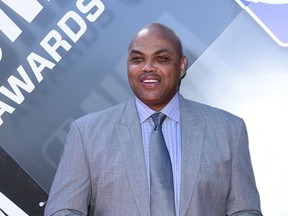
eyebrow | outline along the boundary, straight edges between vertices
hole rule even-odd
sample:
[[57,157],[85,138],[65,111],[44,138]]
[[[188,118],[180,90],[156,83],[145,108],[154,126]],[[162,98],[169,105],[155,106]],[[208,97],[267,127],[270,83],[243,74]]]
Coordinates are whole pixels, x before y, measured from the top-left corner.
[[168,49],[164,48],[162,49],[161,49],[155,52],[156,54],[160,54],[161,53],[166,52],[170,53]]
[[143,53],[142,52],[138,50],[133,50],[133,48],[130,52],[130,54],[134,54],[132,53],[143,55],[145,54]]
[[[155,52],[155,54],[159,54],[165,52],[166,52],[170,53],[168,49],[164,48],[162,49],[160,49]],[[134,54],[133,53],[137,54],[144,55],[144,53],[138,50],[131,49],[133,50],[130,51],[130,54]]]

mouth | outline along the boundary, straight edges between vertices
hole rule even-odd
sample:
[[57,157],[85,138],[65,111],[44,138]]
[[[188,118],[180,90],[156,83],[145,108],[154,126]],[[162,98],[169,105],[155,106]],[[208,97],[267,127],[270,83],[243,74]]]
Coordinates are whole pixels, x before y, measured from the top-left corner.
[[151,90],[155,88],[159,85],[161,81],[160,78],[156,77],[146,77],[148,76],[140,78],[140,81],[143,87],[148,90],[148,89]]
[[160,81],[156,79],[145,79],[140,81],[143,83],[148,84],[153,84],[161,82]]
[[151,84],[158,83],[161,81],[161,77],[156,74],[148,73],[144,74],[141,74],[139,77],[139,81],[143,83]]
[[153,73],[143,73],[138,77],[139,79],[139,81],[144,89],[148,90],[152,90],[156,88],[160,85],[162,81],[161,77],[157,74]]

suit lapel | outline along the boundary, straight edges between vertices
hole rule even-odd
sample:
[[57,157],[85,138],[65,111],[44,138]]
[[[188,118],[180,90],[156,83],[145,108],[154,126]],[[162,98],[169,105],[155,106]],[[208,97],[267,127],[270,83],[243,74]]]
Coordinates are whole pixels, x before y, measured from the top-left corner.
[[181,115],[181,133],[182,147],[181,179],[180,205],[180,215],[186,215],[187,210],[191,201],[192,196],[195,185],[199,172],[202,156],[204,143],[205,133],[205,122],[201,116],[200,110],[195,106],[191,106],[186,100],[181,97],[180,99]]
[[129,183],[141,215],[145,215],[145,216],[149,214],[149,192],[146,173],[146,168],[145,163],[143,146],[142,141],[141,128],[139,118],[136,109],[134,101],[129,102],[124,110],[122,118],[120,122],[117,130],[117,134],[119,142],[122,146],[124,152],[125,158],[125,164]]

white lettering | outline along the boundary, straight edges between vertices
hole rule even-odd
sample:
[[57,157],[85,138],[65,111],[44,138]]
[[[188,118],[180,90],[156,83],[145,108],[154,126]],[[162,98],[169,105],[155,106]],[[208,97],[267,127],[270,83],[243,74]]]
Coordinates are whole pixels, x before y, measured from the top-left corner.
[[[75,44],[81,37],[85,32],[87,28],[87,26],[85,22],[77,13],[73,11],[68,11],[63,17],[57,24],[66,34]],[[75,23],[77,23],[80,28],[79,28],[78,32],[74,32],[67,24],[67,22],[70,18],[71,19],[75,21]]]
[[6,15],[0,8],[0,21],[1,19],[0,26],[0,31],[1,31],[9,38],[11,42],[14,42],[19,36],[22,32],[22,30]]
[[[36,77],[38,82],[40,83],[42,81],[43,77],[41,73],[46,67],[50,69],[52,69],[55,65],[54,63],[40,56],[39,55],[32,52],[27,58],[29,64]],[[41,64],[38,67],[36,63],[37,62]]]
[[7,112],[11,114],[15,111],[15,108],[1,101],[0,102],[0,127],[3,123],[3,121],[1,117],[5,112]]
[[24,82],[12,75],[7,80],[14,92],[12,92],[5,87],[3,86],[0,87],[0,92],[10,99],[18,104],[21,104],[24,100],[25,98],[19,89],[19,87],[26,91],[27,92],[31,93],[35,87],[34,85],[21,65],[17,68],[17,70],[21,76],[23,78]]
[[[43,8],[43,6],[36,0],[20,0],[22,1],[16,0],[2,0],[2,2],[3,2],[29,23],[33,21],[34,19],[40,12]],[[29,8],[28,6],[29,4]]]
[[[62,57],[57,53],[57,49],[61,46],[67,51],[72,47],[66,40],[62,40],[62,36],[55,30],[51,30],[46,36],[40,43],[40,44],[46,51],[56,62],[58,62],[60,61]],[[54,45],[50,46],[49,41],[53,38],[55,41]]]
[[[21,91],[21,88],[30,94],[35,88],[33,83],[21,65],[17,69],[17,70],[24,81],[22,81],[12,75],[7,80],[12,90],[8,90],[5,86],[0,86],[0,92],[7,97],[18,104],[21,104],[25,99]],[[75,43],[83,36],[87,29],[87,25],[84,19],[74,11],[68,11],[57,24],[62,31]],[[63,57],[57,52],[59,52],[58,48],[61,47],[68,52],[73,47],[69,42],[62,38],[62,35],[57,31],[52,29],[40,43],[43,48],[57,64]],[[28,22],[32,22],[44,7],[36,0],[0,0],[3,2]],[[97,20],[100,15],[104,12],[105,8],[104,4],[99,0],[92,0],[88,3],[85,3],[89,0],[77,0],[76,5],[80,12],[86,15],[88,21],[93,22]],[[27,58],[27,60],[39,84],[43,79],[42,73],[45,68],[54,69],[55,63],[35,53],[31,52]],[[0,8],[0,21],[0,29],[13,43],[22,32],[22,31]],[[11,114],[14,112],[15,108],[1,101],[0,102],[0,127],[3,123],[1,116],[6,112]],[[2,50],[0,47],[0,62],[2,57]],[[29,4],[29,10],[25,7]]]
[[6,215],[13,216],[13,215],[22,216],[29,216],[15,204],[3,194],[0,191],[0,208],[4,211]]
[[104,4],[99,0],[91,0],[87,5],[83,5],[83,2],[86,0],[77,0],[76,5],[79,10],[83,13],[85,14],[89,12],[89,11],[95,7],[97,7],[98,8],[94,14],[90,13],[88,14],[86,18],[91,22],[97,21],[95,20],[104,12],[105,8]]
[[[43,6],[36,0],[2,0],[4,3],[19,15],[28,22],[31,23],[40,12],[43,8]],[[0,26],[0,30],[13,42],[19,37],[22,32],[22,30],[4,13],[0,8],[0,21],[1,19]],[[29,5],[29,7],[26,6]]]

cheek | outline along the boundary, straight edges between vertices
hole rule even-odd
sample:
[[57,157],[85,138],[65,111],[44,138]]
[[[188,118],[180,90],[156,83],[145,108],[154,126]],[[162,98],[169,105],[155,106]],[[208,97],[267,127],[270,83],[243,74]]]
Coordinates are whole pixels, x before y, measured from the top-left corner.
[[175,70],[172,70],[168,72],[168,74],[167,72],[165,76],[167,81],[168,81],[170,85],[177,85],[179,83],[180,79],[180,72],[179,72]]
[[137,78],[138,76],[136,71],[134,70],[130,70],[132,69],[128,68],[128,72],[127,73],[128,77],[128,81],[130,86],[134,91],[137,86],[137,82],[138,78]]
[[130,78],[135,77],[136,77],[138,73],[137,71],[139,71],[139,66],[137,65],[128,65],[127,67],[128,73],[128,77],[132,77]]
[[134,72],[128,71],[128,80],[130,84],[130,85],[137,80],[136,78],[136,74]]

